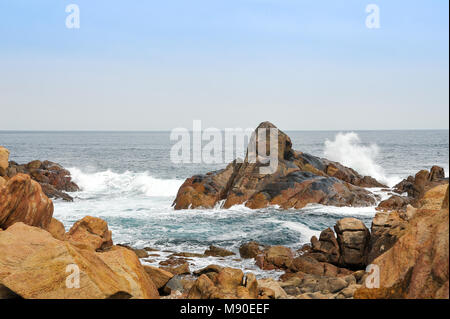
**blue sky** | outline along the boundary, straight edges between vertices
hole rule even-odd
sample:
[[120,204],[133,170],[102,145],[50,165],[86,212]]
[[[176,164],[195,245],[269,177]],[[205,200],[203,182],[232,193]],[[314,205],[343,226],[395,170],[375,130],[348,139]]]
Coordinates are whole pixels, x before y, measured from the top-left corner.
[[[284,129],[350,130],[355,129],[408,129],[449,128],[448,67],[448,1],[439,0],[421,1],[352,1],[249,0],[205,1],[103,1],[97,0],[45,1],[0,0],[0,111],[8,121],[2,121],[0,129],[31,129],[158,130],[192,126],[192,120],[201,119],[206,127],[251,127],[268,119]],[[367,29],[365,8],[371,2],[380,7],[380,29]],[[80,7],[80,29],[67,29],[65,6],[72,3]],[[27,117],[17,116],[19,111],[33,116]]]

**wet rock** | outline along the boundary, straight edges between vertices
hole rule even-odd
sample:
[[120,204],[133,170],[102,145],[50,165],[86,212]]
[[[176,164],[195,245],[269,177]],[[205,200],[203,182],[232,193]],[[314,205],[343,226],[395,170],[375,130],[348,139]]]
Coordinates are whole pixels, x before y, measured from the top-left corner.
[[75,192],[80,190],[78,186],[72,180],[69,171],[65,169],[60,165],[56,163],[48,161],[42,161],[36,160],[23,165],[20,165],[13,161],[10,161],[7,167],[4,171],[5,175],[11,178],[20,173],[29,175],[32,179],[40,184],[44,192],[49,198],[62,199],[66,201],[71,201],[74,199],[65,192]]
[[217,265],[211,264],[213,265],[208,265],[208,266],[202,269],[195,271],[194,270],[194,275],[201,276],[199,275],[210,273],[210,272],[219,273],[224,267]]
[[222,248],[212,245],[208,248],[210,249],[205,250],[204,255],[209,256],[220,257],[224,257],[234,255],[236,254],[232,252]]
[[184,252],[180,252],[178,253],[174,253],[169,257],[178,257],[195,258],[202,258],[207,256],[204,254],[194,253]]
[[256,258],[257,255],[262,253],[261,245],[258,243],[254,241],[251,241],[240,246],[239,251],[241,257],[247,259],[252,258]]

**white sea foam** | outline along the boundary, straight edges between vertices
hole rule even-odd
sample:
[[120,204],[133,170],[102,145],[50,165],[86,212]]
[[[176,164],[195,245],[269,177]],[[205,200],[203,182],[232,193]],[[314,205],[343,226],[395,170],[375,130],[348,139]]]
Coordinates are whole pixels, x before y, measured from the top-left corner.
[[176,194],[183,181],[174,179],[160,179],[153,177],[147,172],[142,172],[138,173],[127,171],[123,173],[117,173],[110,170],[92,173],[88,173],[84,172],[78,168],[70,168],[73,181],[79,185],[83,192],[94,193],[140,193],[150,197],[174,197]]
[[281,223],[281,226],[288,228],[295,231],[299,232],[301,241],[306,243],[310,240],[312,236],[317,236],[317,238],[320,234],[320,231],[315,231],[311,229],[305,225],[297,222],[287,221]]
[[324,156],[331,160],[339,162],[346,166],[351,167],[363,175],[368,175],[373,177],[379,181],[385,183],[389,186],[393,186],[402,179],[397,176],[388,176],[385,171],[380,165],[376,163],[376,159],[379,154],[379,148],[375,143],[368,146],[363,146],[357,133],[351,132],[349,133],[338,133],[335,137],[335,141],[325,140]]

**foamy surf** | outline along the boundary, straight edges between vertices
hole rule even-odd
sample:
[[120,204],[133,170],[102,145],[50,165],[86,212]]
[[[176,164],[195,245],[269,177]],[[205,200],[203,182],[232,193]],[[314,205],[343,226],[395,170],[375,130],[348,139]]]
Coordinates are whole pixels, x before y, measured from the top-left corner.
[[379,181],[391,187],[401,181],[401,177],[397,176],[388,176],[383,168],[376,162],[376,158],[379,156],[380,150],[377,144],[371,144],[368,146],[363,145],[359,135],[353,132],[347,133],[338,133],[335,137],[334,141],[326,140],[324,144],[324,157],[330,160],[339,162],[344,165],[353,168],[361,174],[373,177]]
[[109,193],[140,193],[150,197],[174,197],[183,182],[182,180],[170,179],[159,179],[151,176],[149,172],[141,172],[137,173],[129,171],[125,171],[124,173],[116,173],[110,170],[92,173],[87,173],[78,168],[69,168],[74,182],[78,184],[83,192],[90,193]]

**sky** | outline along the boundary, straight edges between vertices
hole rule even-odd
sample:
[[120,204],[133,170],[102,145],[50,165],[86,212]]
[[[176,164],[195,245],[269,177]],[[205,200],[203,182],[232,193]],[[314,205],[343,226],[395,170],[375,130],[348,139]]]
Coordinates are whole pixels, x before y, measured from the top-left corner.
[[[194,120],[202,120],[202,126],[219,128],[254,127],[260,122],[268,120],[285,130],[449,129],[449,2],[442,0],[417,1],[393,0],[319,0],[158,0],[115,1],[111,0],[27,0],[0,0],[0,130],[169,130],[180,127],[191,129]],[[66,28],[66,7],[75,3],[80,11],[80,28]],[[366,28],[367,4],[376,4],[379,9],[380,28]]]

